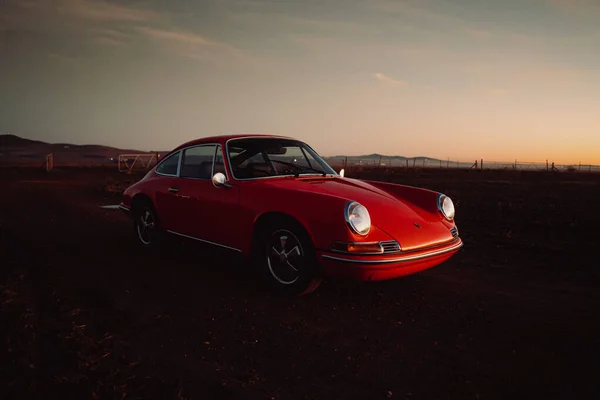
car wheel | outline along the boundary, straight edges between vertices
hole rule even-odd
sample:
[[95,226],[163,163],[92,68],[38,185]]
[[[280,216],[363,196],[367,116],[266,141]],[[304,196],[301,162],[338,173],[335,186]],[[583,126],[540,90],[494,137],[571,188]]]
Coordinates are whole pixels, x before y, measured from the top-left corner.
[[144,247],[156,247],[160,241],[161,237],[161,232],[159,227],[157,214],[151,204],[145,203],[135,207],[133,211],[134,215],[134,232],[139,243]]
[[291,223],[278,223],[270,225],[262,231],[256,249],[257,262],[268,282],[277,290],[286,294],[301,295],[310,293],[319,287],[322,280],[319,270],[315,252],[311,239],[302,228]]

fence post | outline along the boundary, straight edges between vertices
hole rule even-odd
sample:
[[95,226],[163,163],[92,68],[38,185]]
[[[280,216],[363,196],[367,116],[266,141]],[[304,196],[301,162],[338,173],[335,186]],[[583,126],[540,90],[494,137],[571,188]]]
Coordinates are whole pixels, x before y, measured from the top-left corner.
[[47,172],[51,171],[53,168],[53,153],[50,153],[46,155],[46,159],[45,168]]
[[416,158],[413,157],[413,169],[415,169]]
[[409,169],[409,162],[407,157],[406,162],[406,168]]
[[483,159],[481,159],[480,162],[480,169],[483,170]]
[[549,169],[548,160],[546,160],[546,169],[548,172]]
[[579,163],[579,171],[581,171],[581,160]]

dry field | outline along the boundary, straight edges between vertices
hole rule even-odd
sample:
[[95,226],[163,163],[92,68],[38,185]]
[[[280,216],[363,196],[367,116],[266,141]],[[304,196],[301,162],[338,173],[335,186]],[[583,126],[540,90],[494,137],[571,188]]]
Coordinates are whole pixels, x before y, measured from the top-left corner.
[[119,202],[119,191],[139,177],[118,174],[115,170],[58,168],[51,172],[22,169],[0,169],[0,398],[105,399],[205,399],[424,399],[579,398],[598,389],[597,360],[600,353],[600,265],[598,258],[600,176],[491,171],[438,170],[409,172],[347,171],[347,176],[395,181],[443,191],[455,199],[458,225],[466,246],[449,262],[415,276],[379,283],[325,282],[316,293],[298,298],[278,297],[266,291],[242,262],[234,256],[196,244],[174,242],[172,249],[148,254],[135,246],[130,222],[121,212],[98,207]]

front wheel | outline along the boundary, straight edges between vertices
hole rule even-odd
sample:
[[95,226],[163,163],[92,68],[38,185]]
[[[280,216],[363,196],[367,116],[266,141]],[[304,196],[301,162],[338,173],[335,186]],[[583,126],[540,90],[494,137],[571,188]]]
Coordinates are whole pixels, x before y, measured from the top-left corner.
[[261,232],[255,247],[256,262],[270,285],[280,292],[298,295],[307,294],[315,290],[320,284],[322,280],[319,270],[314,248],[308,234],[300,227],[288,222],[271,224]]

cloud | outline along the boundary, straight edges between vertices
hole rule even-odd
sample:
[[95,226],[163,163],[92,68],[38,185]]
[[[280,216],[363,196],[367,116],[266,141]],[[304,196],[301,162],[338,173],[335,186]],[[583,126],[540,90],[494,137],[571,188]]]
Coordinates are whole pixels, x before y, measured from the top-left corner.
[[228,20],[233,24],[238,25],[242,24],[247,26],[254,31],[263,31],[284,30],[290,33],[297,34],[307,34],[311,35],[320,34],[343,34],[348,35],[372,32],[376,28],[369,27],[368,24],[358,24],[354,22],[338,18],[327,18],[323,16],[312,16],[310,17],[290,14],[275,10],[264,9],[266,10],[252,11],[244,10],[232,13],[227,16]]
[[176,30],[168,30],[144,26],[135,28],[135,30],[156,44],[160,46],[166,51],[176,54],[185,58],[199,60],[209,60],[216,63],[225,63],[231,60],[246,62],[246,64],[255,63],[255,60],[248,56],[244,52],[229,44],[216,41],[195,33]]
[[18,2],[14,0],[5,0],[5,4],[0,0],[0,31],[11,31],[37,33],[58,32],[66,32],[71,33],[75,31],[87,33],[97,28],[118,23],[122,25],[129,25],[133,23],[146,23],[163,21],[167,16],[148,9],[138,8],[110,3],[104,0],[29,0],[25,2]]
[[117,39],[110,37],[105,36],[101,36],[97,38],[96,39],[96,43],[104,45],[113,46],[123,46],[127,44],[124,40]]
[[[461,6],[459,2],[453,3],[448,1],[446,5],[453,4],[455,5],[447,11],[441,11],[432,7],[430,2],[414,0],[362,0],[361,4],[365,9],[383,12],[388,16],[392,15],[397,18],[406,20],[405,25],[424,32],[446,32],[451,35],[458,33],[467,35],[478,40],[491,39],[498,41],[505,40],[518,45],[527,44],[540,41],[540,37],[515,30],[519,27],[512,25],[505,27],[498,23],[493,22],[483,25],[483,21],[473,19],[465,6]],[[546,2],[568,3],[572,1],[579,3],[589,3],[599,0],[541,0]]]
[[48,58],[59,61],[64,64],[67,65],[73,66],[77,66],[81,67],[82,62],[84,62],[84,59],[80,57],[75,56],[56,53],[48,53],[47,56]]
[[493,36],[493,34],[490,30],[486,29],[470,28],[464,28],[464,32],[470,36],[471,36],[478,39],[483,39],[488,38]]
[[59,10],[64,13],[69,14],[83,18],[101,21],[118,21],[143,22],[160,19],[160,14],[155,11],[110,3],[103,0],[61,0],[59,3]]
[[374,77],[379,81],[392,86],[405,86],[408,84],[404,81],[398,80],[379,72],[374,74]]
[[316,35],[289,35],[290,39],[294,42],[300,45],[309,50],[320,51],[329,51],[337,46],[339,48],[340,45],[339,40],[328,36]]
[[124,33],[120,31],[112,29],[96,29],[91,32],[96,35],[95,41],[99,44],[111,46],[122,46],[127,45],[130,35]]
[[545,0],[549,5],[561,9],[572,10],[580,8],[584,6],[590,5],[591,2],[586,0]]
[[173,41],[194,45],[207,46],[218,46],[220,44],[197,34],[166,30],[147,27],[138,27],[137,30],[146,36],[153,39]]
[[209,60],[214,63],[242,63],[247,66],[256,61],[241,50],[227,43],[220,42],[193,32],[185,31],[175,26],[165,27],[166,22],[175,20],[176,14],[169,12],[159,12],[152,9],[104,0],[29,0],[25,3],[20,3],[15,0],[3,0],[8,2],[6,6],[0,7],[0,40],[17,33],[32,40],[42,35],[70,35],[73,41],[87,41],[99,46],[121,47],[127,45],[144,45],[138,39],[143,38],[158,50],[189,59],[202,60]]
[[130,35],[115,29],[105,29],[99,28],[101,29],[95,29],[93,32],[99,35],[113,38],[118,39],[125,39],[130,37]]
[[422,2],[407,0],[365,0],[359,4],[368,9],[381,11],[386,13],[404,17],[411,20],[418,20],[425,21],[431,24],[436,24],[436,28],[442,25],[455,27],[468,25],[468,21],[463,18],[453,15],[434,11]]
[[600,8],[600,1],[596,0],[544,0],[548,7],[564,14],[567,14],[571,17],[593,17],[589,19],[597,19]]

